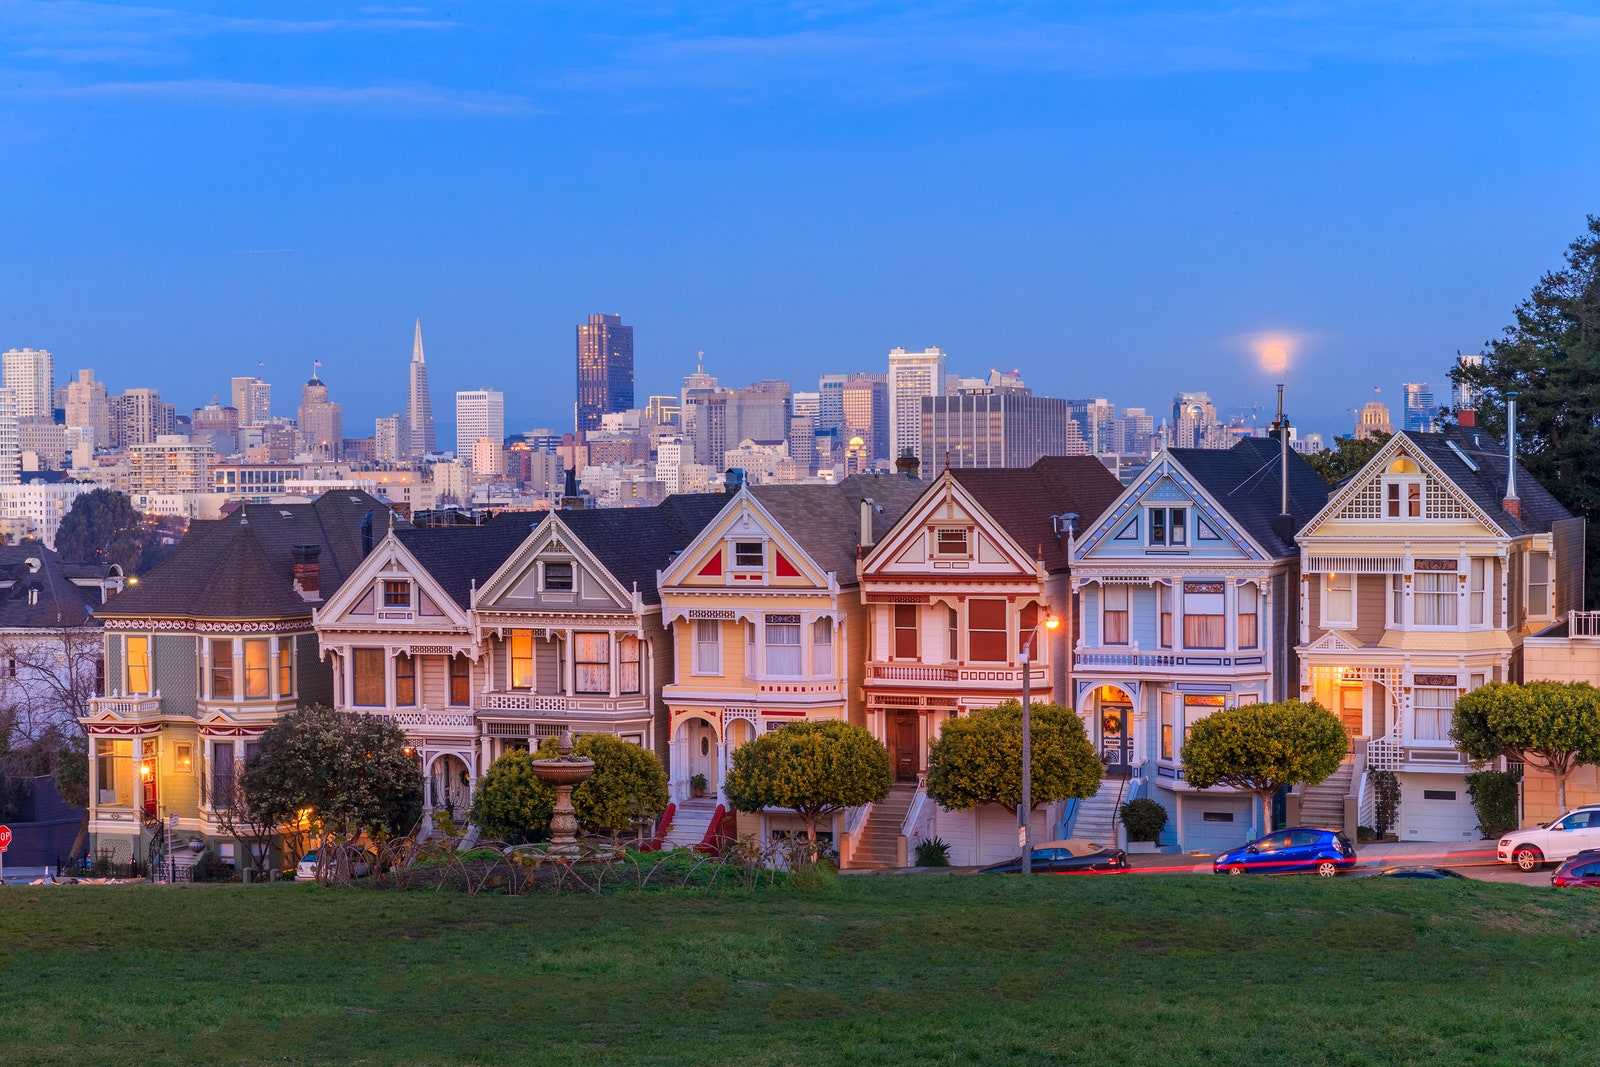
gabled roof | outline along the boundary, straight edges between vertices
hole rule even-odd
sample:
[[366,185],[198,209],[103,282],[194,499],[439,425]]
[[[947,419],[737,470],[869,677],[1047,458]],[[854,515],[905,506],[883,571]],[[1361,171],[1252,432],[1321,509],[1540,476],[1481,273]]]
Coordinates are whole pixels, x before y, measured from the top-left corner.
[[470,609],[472,588],[485,582],[525,540],[548,512],[503,512],[484,524],[475,526],[432,526],[396,531],[396,538],[458,606]]
[[853,475],[835,485],[817,484],[751,486],[746,490],[794,541],[824,571],[834,572],[840,585],[855,585],[857,552],[861,533],[861,501],[871,500],[873,543],[879,542],[926,489],[926,483],[897,475]]
[[1289,512],[1292,522],[1287,540],[1281,536],[1275,524],[1282,505],[1282,444],[1270,438],[1245,438],[1229,449],[1173,449],[1166,451],[1271,558],[1293,557],[1299,553],[1293,535],[1323,508],[1332,489],[1299,453],[1289,450]]
[[[1403,431],[1398,434],[1424,455],[1505,532],[1513,537],[1525,534],[1551,532],[1553,522],[1573,517],[1518,461],[1517,466],[1517,488],[1522,518],[1514,517],[1503,505],[1507,485],[1508,457],[1505,445],[1485,432],[1474,428],[1452,427],[1446,431],[1430,433]],[[1475,471],[1449,446],[1452,442],[1479,468]]]
[[[314,606],[293,589],[293,549],[302,545],[319,545],[319,590],[323,601],[333,594],[363,559],[361,523],[371,513],[374,539],[383,537],[391,518],[388,506],[361,490],[335,490],[308,504],[244,504],[223,520],[195,521],[170,558],[96,611],[102,617],[172,616],[214,619],[237,618],[277,618],[309,615]],[[396,528],[410,526],[397,517]]]
[[1066,539],[1058,534],[1052,523],[1052,516],[1077,513],[1076,529],[1087,530],[1124,490],[1117,478],[1096,458],[1091,456],[1044,457],[1028,468],[955,468],[947,471],[1024,550],[1032,554],[1041,552],[1047,572],[1065,571],[1069,565]]
[[73,571],[96,568],[102,577],[109,576],[110,566],[103,564],[67,564],[54,552],[36,542],[13,546],[0,546],[0,579],[7,583],[0,591],[0,629],[47,629],[97,624],[91,613],[100,606],[99,586],[82,587],[72,582]]

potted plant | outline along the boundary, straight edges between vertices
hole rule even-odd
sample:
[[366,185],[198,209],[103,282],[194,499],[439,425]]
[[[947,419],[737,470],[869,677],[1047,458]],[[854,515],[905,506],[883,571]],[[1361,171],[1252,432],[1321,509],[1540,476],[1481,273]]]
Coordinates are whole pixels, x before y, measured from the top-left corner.
[[1158,802],[1150,798],[1137,798],[1124,803],[1119,810],[1120,818],[1128,836],[1127,852],[1132,853],[1152,853],[1156,851],[1159,838],[1167,822],[1168,816],[1166,809]]
[[690,783],[693,797],[698,798],[704,797],[708,788],[708,779],[703,773],[698,773],[691,776]]

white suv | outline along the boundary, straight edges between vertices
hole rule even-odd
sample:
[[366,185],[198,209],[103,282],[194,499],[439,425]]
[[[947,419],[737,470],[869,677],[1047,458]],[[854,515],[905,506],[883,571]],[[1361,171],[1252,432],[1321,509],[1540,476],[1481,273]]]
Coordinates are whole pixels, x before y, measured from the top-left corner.
[[1514,863],[1522,871],[1533,871],[1546,861],[1563,861],[1586,849],[1600,848],[1600,805],[1588,805],[1577,809],[1546,825],[1510,832],[1498,841],[1497,857],[1501,862]]

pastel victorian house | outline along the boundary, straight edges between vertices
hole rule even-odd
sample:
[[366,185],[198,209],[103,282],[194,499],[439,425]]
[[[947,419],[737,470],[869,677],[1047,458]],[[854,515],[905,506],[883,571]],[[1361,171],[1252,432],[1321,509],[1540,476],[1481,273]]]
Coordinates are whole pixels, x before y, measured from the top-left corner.
[[1073,585],[1081,601],[1082,628],[1073,655],[1073,700],[1107,770],[1102,790],[1076,815],[1075,830],[1108,837],[1116,806],[1136,796],[1151,796],[1169,810],[1165,843],[1190,851],[1215,851],[1239,845],[1260,832],[1259,803],[1227,787],[1196,791],[1183,780],[1182,743],[1193,723],[1224,707],[1284,699],[1295,694],[1299,554],[1292,534],[1327,502],[1329,485],[1297,454],[1271,439],[1245,439],[1228,450],[1176,449],[1161,452],[1104,514],[1085,526],[1073,547]]
[[[1396,830],[1402,840],[1443,841],[1476,838],[1478,824],[1464,778],[1471,769],[1450,740],[1453,707],[1459,695],[1491,681],[1521,681],[1523,640],[1577,607],[1583,556],[1583,526],[1517,464],[1512,465],[1502,444],[1468,424],[1442,433],[1397,432],[1356,475],[1343,484],[1301,531],[1300,692],[1338,712],[1351,736],[1365,739],[1369,769],[1396,773],[1401,795]],[[1361,803],[1370,808],[1370,789]]]
[[333,673],[319,653],[312,615],[360,564],[373,521],[388,524],[388,506],[362,491],[328,492],[311,504],[245,504],[224,519],[195,522],[170,559],[95,611],[104,626],[105,695],[94,699],[83,721],[90,749],[89,830],[92,848],[113,852],[124,860],[146,856],[152,826],[161,822],[179,835],[211,842],[222,856],[231,858],[235,841],[223,835],[216,816],[217,801],[231,794],[235,775],[252,753],[262,732],[296,705],[333,701]]
[[[769,485],[742,488],[715,519],[659,574],[663,620],[674,637],[675,671],[664,693],[668,716],[671,795],[693,814],[692,783],[703,776],[710,806],[718,797],[733,749],[760,734],[800,720],[844,720],[863,726],[866,718],[861,692],[867,638],[855,571],[858,554],[885,534],[922,491],[923,483],[906,477],[859,475],[835,485]],[[798,827],[798,820],[775,812],[740,819],[740,832],[768,836]]]
[[[981,863],[1016,856],[1016,816],[995,804],[968,811],[944,811],[923,792],[930,746],[949,719],[1021,697],[1023,670],[1029,670],[1032,701],[1068,703],[1068,657],[1075,620],[1068,579],[1071,532],[1106,509],[1122,486],[1097,458],[1047,457],[1024,469],[946,469],[857,567],[868,630],[864,685],[866,724],[890,752],[897,784],[888,801],[872,808],[850,853],[861,865],[904,866],[917,840],[935,836],[949,843],[954,864]],[[1057,812],[1043,806],[1035,812],[1035,839],[1047,839]],[[1053,614],[1061,624],[1054,630],[1040,624]],[[1031,664],[1021,661],[1031,642]]]
[[317,616],[318,632],[336,667],[339,708],[391,716],[416,746],[428,784],[424,806],[429,815],[442,810],[463,821],[478,777],[502,754],[562,733],[612,733],[665,755],[665,714],[661,691],[672,670],[670,639],[663,627],[654,569],[682,547],[729,502],[727,495],[675,496],[652,508],[551,511],[535,519],[509,512],[481,526],[404,529],[385,537],[346,586]]

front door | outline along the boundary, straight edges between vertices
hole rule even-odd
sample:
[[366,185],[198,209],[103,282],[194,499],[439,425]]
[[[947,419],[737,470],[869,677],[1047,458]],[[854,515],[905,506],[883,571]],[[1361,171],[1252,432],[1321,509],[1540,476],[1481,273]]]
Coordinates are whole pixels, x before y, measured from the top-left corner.
[[893,755],[896,780],[914,781],[918,773],[917,730],[917,717],[909,715],[897,715],[892,722],[891,750]]
[[1363,701],[1362,686],[1339,686],[1339,714],[1348,736],[1355,737],[1363,734]]
[[1127,705],[1102,704],[1100,710],[1101,734],[1101,757],[1107,776],[1118,777],[1128,777],[1131,773],[1131,707]]

